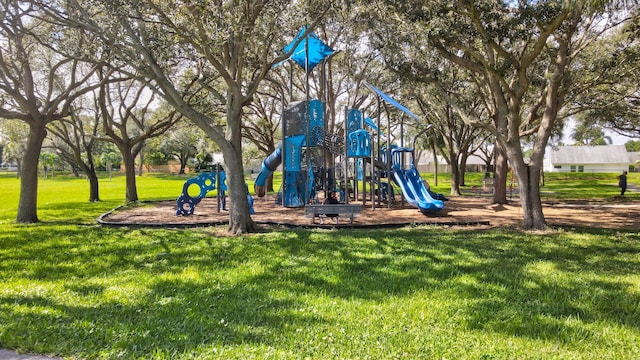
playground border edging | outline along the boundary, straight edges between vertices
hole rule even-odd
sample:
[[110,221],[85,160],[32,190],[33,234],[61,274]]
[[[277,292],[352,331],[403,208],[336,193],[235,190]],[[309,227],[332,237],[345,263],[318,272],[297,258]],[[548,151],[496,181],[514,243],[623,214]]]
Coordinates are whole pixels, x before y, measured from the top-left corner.
[[[359,224],[347,223],[338,225],[334,224],[297,224],[269,221],[255,221],[256,224],[288,228],[292,229],[296,228],[307,229],[368,229],[398,228],[410,226],[474,226],[489,226],[491,221],[475,220],[473,221],[454,221],[442,222],[412,221],[382,224]],[[119,227],[137,227],[160,228],[192,228],[227,225],[229,221],[219,221],[184,223],[164,223],[160,222],[156,223],[139,223],[117,222],[103,220],[109,215],[118,210],[125,208],[128,205],[121,205],[102,214],[96,219],[97,223],[104,226]],[[155,201],[149,201],[146,203],[152,203]]]

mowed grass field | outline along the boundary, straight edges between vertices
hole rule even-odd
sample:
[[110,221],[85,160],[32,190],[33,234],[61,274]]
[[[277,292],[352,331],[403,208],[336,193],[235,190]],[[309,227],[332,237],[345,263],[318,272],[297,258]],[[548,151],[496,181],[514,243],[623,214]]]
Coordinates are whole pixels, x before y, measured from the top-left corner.
[[[97,226],[95,217],[124,202],[124,178],[101,179],[101,202],[89,204],[87,180],[61,176],[39,181],[39,224],[15,224],[20,182],[11,175],[0,175],[0,314],[0,348],[77,359],[598,359],[640,359],[640,235],[636,232],[599,229],[551,229],[545,232],[528,232],[511,229],[483,231],[429,227],[374,230],[300,230],[265,228],[261,233],[221,238],[219,228],[204,227],[189,229],[113,228]],[[591,178],[570,177],[547,179],[544,196],[609,202],[617,193],[615,174],[591,174]],[[137,179],[140,200],[176,199],[187,176],[144,176]],[[434,189],[448,193],[446,178]],[[480,180],[471,178],[469,186]]]

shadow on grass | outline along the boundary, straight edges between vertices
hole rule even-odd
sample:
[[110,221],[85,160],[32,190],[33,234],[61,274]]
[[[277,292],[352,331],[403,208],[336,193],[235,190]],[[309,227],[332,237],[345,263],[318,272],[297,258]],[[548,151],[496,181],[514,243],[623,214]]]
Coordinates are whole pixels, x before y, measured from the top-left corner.
[[[290,248],[290,253],[311,254],[332,260],[330,264],[310,270],[310,266],[305,264],[290,272],[292,282],[305,287],[307,291],[316,291],[347,299],[355,297],[381,301],[387,296],[394,296],[422,291],[447,293],[456,300],[449,304],[461,323],[468,328],[540,339],[553,339],[561,342],[584,341],[598,342],[600,337],[589,330],[589,324],[602,323],[640,329],[640,297],[632,280],[620,280],[626,276],[638,275],[640,267],[640,237],[637,233],[594,230],[591,234],[586,230],[574,240],[561,233],[541,236],[497,232],[484,235],[465,231],[453,233],[432,229],[427,231],[423,230],[366,232],[351,233],[341,240],[305,241],[301,248]],[[325,280],[327,270],[333,275],[334,281]]]
[[[0,338],[0,343],[9,348],[32,342],[38,343],[40,352],[64,354],[74,354],[83,358],[104,357],[146,358],[153,354],[163,354],[170,358],[195,352],[199,346],[210,344],[220,347],[236,344],[266,344],[278,347],[276,334],[286,327],[304,327],[326,322],[321,315],[294,311],[297,302],[287,299],[276,299],[269,295],[264,287],[234,286],[213,287],[206,283],[184,281],[158,280],[141,300],[130,305],[120,301],[104,302],[82,306],[72,306],[40,296],[3,296],[0,300],[0,308],[4,313],[18,310],[21,314],[18,321],[13,320],[6,323],[9,327]],[[107,291],[97,288],[89,290],[85,288],[78,295]],[[47,312],[31,311],[22,312],[26,309],[47,309]]]
[[221,347],[248,344],[278,348],[285,338],[296,337],[295,329],[336,327],[336,314],[302,311],[321,299],[337,299],[348,304],[355,300],[376,304],[417,296],[442,299],[440,305],[449,316],[441,325],[451,321],[461,329],[488,331],[512,336],[555,341],[564,344],[604,342],[590,325],[597,323],[640,330],[639,295],[624,278],[640,271],[638,234],[602,231],[537,235],[514,232],[445,231],[439,228],[423,228],[383,230],[284,231],[233,238],[215,238],[206,230],[167,230],[61,226],[55,228],[39,226],[5,231],[0,238],[2,248],[0,274],[14,284],[0,295],[0,346],[34,348],[44,352],[91,357],[143,357],[157,351],[169,357],[196,353],[204,346]]

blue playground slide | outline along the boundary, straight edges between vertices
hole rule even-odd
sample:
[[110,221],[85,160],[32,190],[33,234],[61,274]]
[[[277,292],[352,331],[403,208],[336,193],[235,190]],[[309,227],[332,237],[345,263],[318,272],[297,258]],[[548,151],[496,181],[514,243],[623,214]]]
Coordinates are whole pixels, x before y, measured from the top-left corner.
[[393,169],[394,180],[401,189],[404,197],[407,202],[413,206],[418,207],[421,212],[426,213],[436,212],[442,210],[444,207],[444,201],[434,199],[429,192],[415,167],[412,167],[408,169]]
[[276,150],[265,159],[262,164],[262,169],[255,181],[254,186],[254,190],[255,194],[259,197],[264,197],[266,192],[266,186],[265,186],[267,178],[274,172],[281,163],[281,148],[277,146]]

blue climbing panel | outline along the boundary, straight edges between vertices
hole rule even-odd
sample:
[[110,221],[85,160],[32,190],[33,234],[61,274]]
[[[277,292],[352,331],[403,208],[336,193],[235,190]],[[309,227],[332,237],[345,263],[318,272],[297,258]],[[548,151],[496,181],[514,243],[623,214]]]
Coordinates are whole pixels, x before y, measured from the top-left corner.
[[[205,198],[208,192],[216,189],[216,172],[206,172],[198,175],[197,177],[189,179],[184,183],[182,192],[177,201],[177,206],[176,215],[191,215],[194,213],[195,207],[203,198]],[[220,172],[220,185],[217,190],[225,192],[227,190],[226,183],[226,176],[225,172]],[[194,184],[198,186],[200,191],[198,195],[193,197],[189,195],[188,190],[190,186]]]

